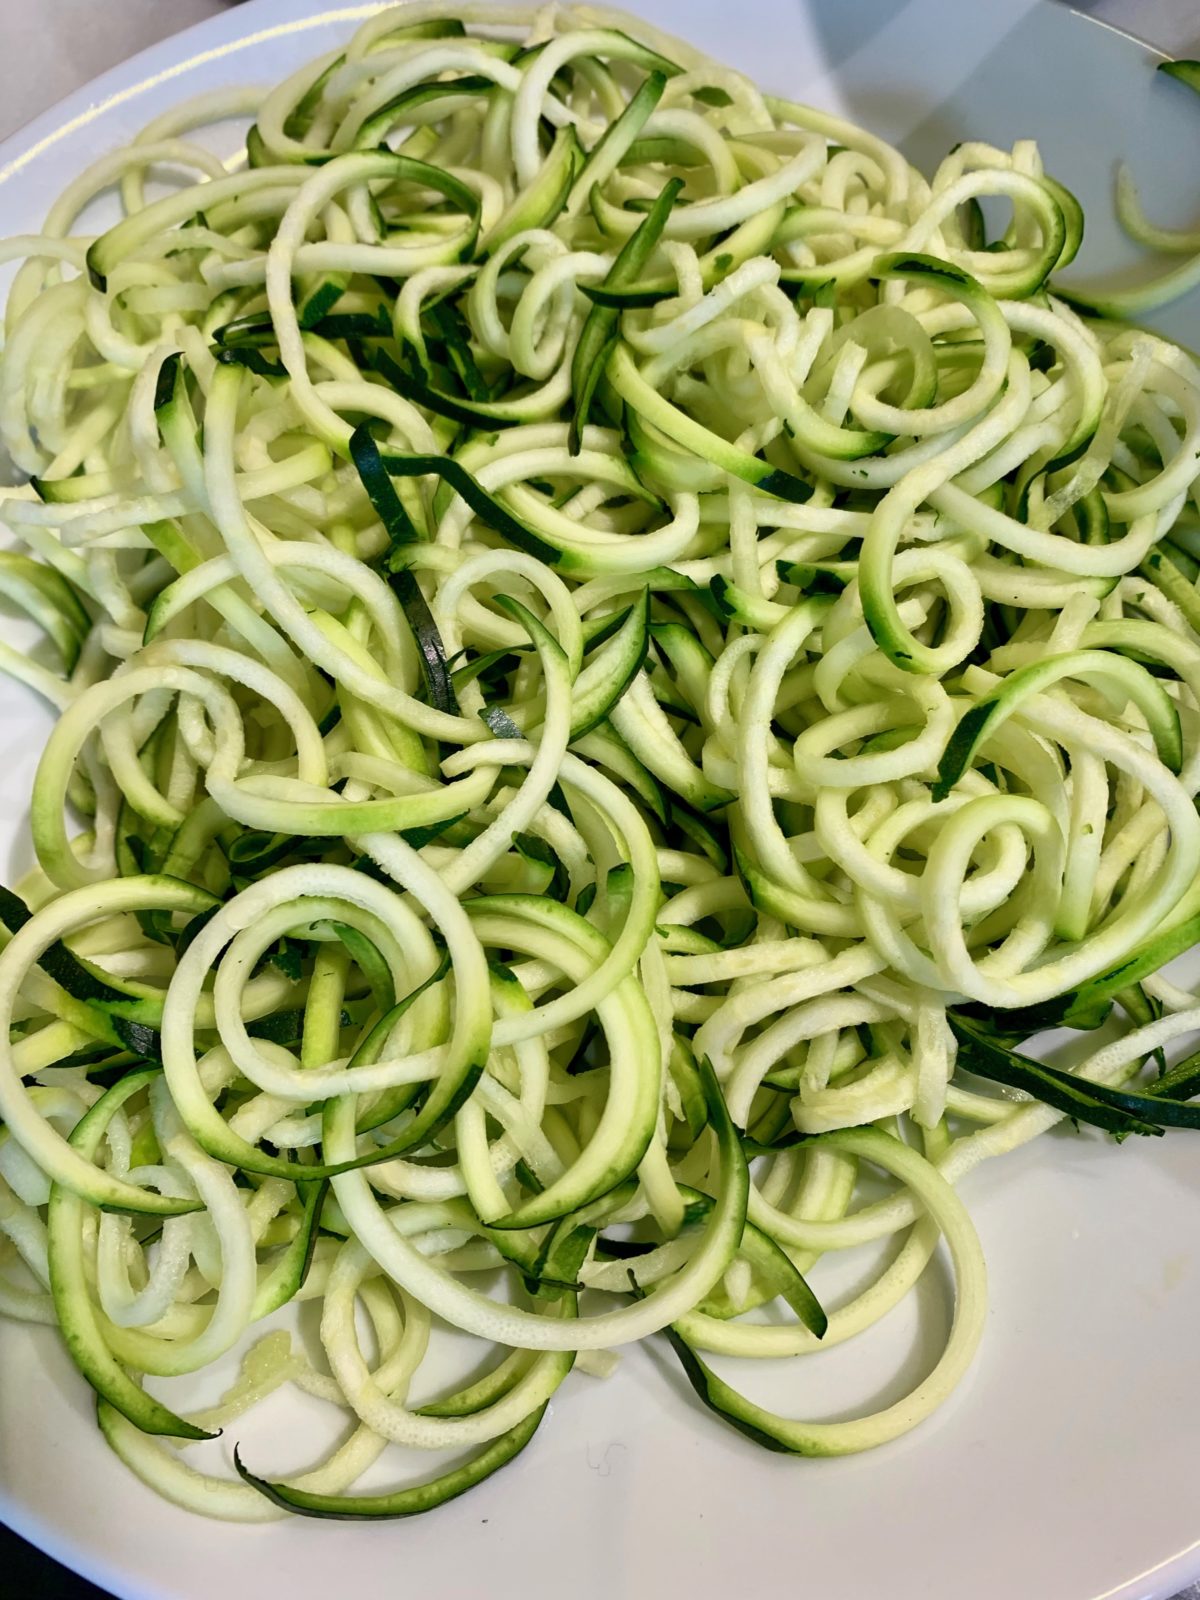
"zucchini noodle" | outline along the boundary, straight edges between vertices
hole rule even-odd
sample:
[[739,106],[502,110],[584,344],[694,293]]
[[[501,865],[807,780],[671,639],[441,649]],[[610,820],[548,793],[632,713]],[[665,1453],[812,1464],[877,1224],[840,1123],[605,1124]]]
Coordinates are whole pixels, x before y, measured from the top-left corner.
[[[34,869],[0,899],[0,1314],[57,1328],[96,1396],[101,1432],[128,1468],[180,1506],[225,1519],[407,1517],[462,1494],[523,1450],[573,1371],[606,1377],[624,1344],[665,1333],[702,1403],[761,1445],[802,1455],[842,1455],[894,1440],[946,1401],[975,1359],[986,1315],[986,1265],[959,1187],[971,1170],[1070,1117],[1121,1137],[1200,1125],[1198,1059],[1165,1060],[1200,1024],[1198,998],[1158,969],[1200,939],[1200,369],[1184,351],[1054,291],[1083,234],[1079,206],[1030,145],[961,144],[928,176],[865,129],[760,92],[734,72],[614,11],[418,1],[374,14],[347,43],[269,91],[220,90],[169,112],[75,180],[37,233],[0,243],[0,261],[17,260],[0,351],[0,443],[21,481],[0,491],[0,516],[21,546],[0,553],[0,590],[43,634],[34,653],[0,644],[0,664],[59,714],[33,783]],[[796,1359],[872,1328],[910,1292],[943,1242],[954,1272],[945,1350],[904,1400],[854,1421],[797,1421],[752,1402],[703,1359]],[[181,1456],[285,1384],[344,1410],[353,1430],[323,1462],[282,1482],[257,1475],[251,1443],[216,1477]],[[484,1376],[427,1404],[415,1397],[435,1317],[496,1347]],[[805,1277],[823,1256],[884,1240],[895,1248],[854,1297],[825,1312]],[[1065,1072],[1017,1048],[1047,1027],[1094,1028],[1116,1013],[1130,1025]],[[181,1414],[167,1384],[243,1347],[243,1374],[219,1406]],[[389,1446],[470,1453],[390,1493],[357,1487]],[[325,1372],[265,1318],[317,1299]],[[1141,240],[1184,253],[1198,242],[1149,223],[1123,174],[1120,215]],[[252,117],[243,153],[224,163],[204,147],[205,127]],[[122,217],[95,239],[78,231],[90,201],[114,190]],[[1002,201],[1009,224],[989,240],[981,201]]]

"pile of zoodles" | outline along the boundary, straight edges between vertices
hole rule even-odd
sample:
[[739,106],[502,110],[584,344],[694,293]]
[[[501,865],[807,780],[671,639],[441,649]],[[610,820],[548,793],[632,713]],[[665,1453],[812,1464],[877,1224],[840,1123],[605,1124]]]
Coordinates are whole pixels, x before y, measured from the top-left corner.
[[[768,1448],[825,1456],[883,1444],[929,1416],[969,1368],[985,1318],[985,1264],[956,1182],[1067,1117],[1120,1137],[1200,1124],[1200,1056],[1167,1063],[1200,1022],[1200,1001],[1159,969],[1200,937],[1200,368],[1184,350],[1054,292],[1082,237],[1082,213],[1030,144],[961,143],[929,178],[861,127],[760,92],[740,75],[611,12],[424,3],[388,10],[268,94],[230,89],[178,106],[78,177],[34,235],[0,244],[12,277],[0,361],[0,443],[14,470],[0,516],[24,549],[0,554],[0,592],[41,625],[38,649],[0,644],[0,664],[58,709],[31,796],[36,867],[0,899],[0,1312],[60,1327],[116,1454],[171,1500],[222,1517],[411,1515],[462,1493],[522,1450],[573,1368],[601,1379],[631,1342],[664,1333],[703,1403]],[[848,1339],[888,1315],[945,1241],[954,1271],[954,1314],[941,1358],[905,1400],[852,1422],[796,1421],[747,1400],[705,1357],[794,1358]],[[330,1456],[283,1483],[259,1477],[250,1440],[224,1479],[197,1471],[182,1452],[285,1383],[344,1410],[358,1426]],[[495,1363],[468,1387],[417,1405],[434,1318],[492,1342]],[[804,1278],[821,1255],[892,1237],[897,1245],[865,1289],[827,1314]],[[226,1404],[182,1416],[164,1379],[195,1373],[239,1347],[251,1355]],[[355,1488],[389,1443],[457,1454],[456,1464],[383,1495]],[[1127,1025],[1067,1072],[1019,1048],[1047,1026],[1095,1027],[1112,1015]],[[325,1361],[314,1365],[272,1313],[315,1298]],[[210,155],[199,130],[233,117],[253,120],[237,160]],[[112,190],[123,218],[95,236],[90,202]],[[1124,214],[1154,234],[1124,186]]]

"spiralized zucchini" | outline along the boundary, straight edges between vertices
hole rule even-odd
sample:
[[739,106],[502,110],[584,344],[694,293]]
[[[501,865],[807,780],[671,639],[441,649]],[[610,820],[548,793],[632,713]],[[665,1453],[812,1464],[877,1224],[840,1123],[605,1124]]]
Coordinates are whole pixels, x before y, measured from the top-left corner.
[[[1163,338],[1077,314],[1051,287],[1080,244],[1082,214],[1031,145],[960,144],[929,178],[852,123],[763,94],[738,74],[613,12],[418,3],[386,11],[265,96],[230,89],[173,110],[77,179],[35,235],[15,240],[0,373],[0,442],[24,481],[0,492],[0,514],[27,552],[0,555],[0,591],[43,629],[45,649],[0,646],[0,662],[59,712],[31,797],[36,868],[0,900],[0,1312],[60,1327],[116,1454],[169,1499],[220,1518],[410,1516],[466,1491],[524,1448],[572,1368],[606,1376],[620,1347],[666,1330],[699,1396],[770,1449],[833,1456],[892,1440],[942,1403],[972,1363],[986,1314],[984,1258],[955,1183],[1069,1115],[1121,1135],[1197,1123],[1195,1062],[1136,1086],[1200,1021],[1200,1001],[1157,971],[1200,933],[1200,370]],[[872,1327],[910,1291],[944,1238],[956,1275],[945,1353],[905,1400],[852,1422],[795,1421],[752,1403],[700,1356],[798,1357]],[[252,1442],[221,1479],[178,1456],[285,1382],[344,1409],[357,1427],[325,1461],[284,1483],[257,1476]],[[434,1317],[494,1343],[498,1364],[462,1390],[414,1404]],[[821,1256],[893,1236],[898,1247],[857,1296],[826,1314],[804,1277]],[[1118,1005],[1133,1027],[1065,1073],[1015,1048],[1047,1025],[1094,1026]],[[203,1370],[251,1336],[244,1374],[223,1405],[182,1416],[164,1380]],[[388,1445],[461,1453],[453,1467],[387,1494],[355,1488]],[[325,1372],[264,1319],[318,1298]],[[224,164],[203,147],[205,126],[253,116],[243,155]],[[122,220],[89,238],[87,206],[116,188]]]

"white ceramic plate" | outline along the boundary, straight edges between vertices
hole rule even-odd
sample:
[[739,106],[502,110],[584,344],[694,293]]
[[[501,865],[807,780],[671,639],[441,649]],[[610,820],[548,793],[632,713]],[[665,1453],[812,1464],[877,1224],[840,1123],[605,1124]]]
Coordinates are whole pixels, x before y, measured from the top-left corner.
[[[124,1471],[97,1435],[87,1392],[51,1333],[0,1325],[0,1517],[53,1554],[127,1600],[322,1600],[349,1593],[484,1599],[569,1593],[577,1600],[669,1594],[700,1600],[749,1592],[799,1592],[836,1600],[1160,1600],[1200,1573],[1200,1506],[1194,1485],[1200,1414],[1195,1331],[1200,1321],[1200,1147],[1186,1134],[1116,1147],[1096,1137],[1056,1136],[972,1177],[965,1187],[989,1257],[993,1308],[979,1361],[952,1401],[918,1432],[870,1456],[823,1463],[767,1455],[697,1410],[660,1350],[633,1350],[609,1383],[573,1378],[527,1453],[473,1496],[416,1522],[373,1526],[301,1521],[245,1529],[208,1523],[165,1505]],[[1070,11],[1022,0],[640,0],[643,11],[781,91],[845,110],[929,163],[961,137],[1037,137],[1049,167],[1085,201],[1089,231],[1081,267],[1093,274],[1134,260],[1110,221],[1111,166],[1119,153],[1131,157],[1155,216],[1186,223],[1200,207],[1195,153],[1200,111],[1182,88],[1155,77],[1153,52]],[[0,234],[35,229],[50,199],[83,165],[180,97],[220,84],[274,80],[342,37],[369,6],[323,12],[299,0],[258,0],[141,55],[46,115],[0,152]],[[920,1375],[945,1327],[947,1283],[933,1270],[917,1296],[861,1340],[782,1370],[757,1367],[745,1387],[800,1415],[836,1417],[892,1399]],[[48,718],[22,689],[0,684],[0,865],[17,871],[28,862],[26,802]],[[249,1461],[270,1471],[294,1468],[330,1437],[319,1407],[280,1394],[212,1450],[219,1457],[241,1433]],[[1200,344],[1200,296],[1163,319],[1181,339]],[[181,1407],[215,1398],[211,1381],[172,1400]],[[837,1271],[816,1273],[817,1289],[837,1295]],[[414,1468],[391,1462],[392,1481]],[[461,1341],[445,1360],[468,1358]]]

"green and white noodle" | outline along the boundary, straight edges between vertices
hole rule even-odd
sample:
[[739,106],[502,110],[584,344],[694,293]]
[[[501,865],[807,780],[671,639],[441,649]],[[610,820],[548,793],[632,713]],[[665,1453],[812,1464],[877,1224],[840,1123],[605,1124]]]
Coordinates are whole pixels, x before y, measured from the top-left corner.
[[[1083,233],[1080,210],[1031,145],[962,144],[928,177],[865,129],[784,100],[615,12],[419,2],[372,15],[348,43],[265,94],[221,90],[170,112],[75,180],[38,233],[0,244],[13,263],[0,358],[0,442],[22,482],[0,490],[0,516],[25,550],[0,554],[0,592],[43,630],[45,650],[0,646],[0,664],[57,710],[31,797],[36,866],[0,903],[0,1313],[61,1328],[120,1459],[179,1505],[224,1518],[410,1516],[469,1489],[524,1448],[571,1369],[606,1376],[620,1347],[665,1330],[701,1399],[760,1443],[807,1456],[862,1451],[914,1427],[949,1395],[975,1356],[986,1313],[985,1263],[957,1182],[1068,1116],[1121,1135],[1200,1126],[1196,1059],[1147,1077],[1200,1023],[1200,999],[1158,970],[1200,938],[1200,370],[1183,350],[1055,294]],[[943,1238],[954,1270],[954,1311],[943,1355],[904,1401],[852,1422],[796,1422],[744,1399],[699,1356],[798,1357],[874,1326],[913,1288]],[[323,1463],[284,1484],[198,1472],[177,1454],[285,1383],[344,1408],[356,1428]],[[409,1402],[435,1316],[498,1347],[490,1372],[432,1406]],[[897,1250],[851,1301],[825,1314],[803,1276],[821,1256],[894,1238]],[[251,1335],[242,1378],[221,1406],[183,1417],[144,1385],[204,1369]],[[418,1485],[378,1495],[354,1488],[388,1443],[476,1453]],[[1094,1027],[1118,1008],[1132,1030],[1061,1072],[1017,1049],[1046,1026]],[[327,1375],[262,1319],[317,1298]],[[1159,248],[1198,248],[1148,222],[1126,177],[1119,206],[1130,232]],[[223,163],[202,145],[204,126],[251,116],[244,152]],[[81,232],[92,200],[115,189],[123,216],[98,238]],[[989,242],[980,202],[995,200],[1011,221]],[[888,1191],[855,1204],[866,1172]]]

